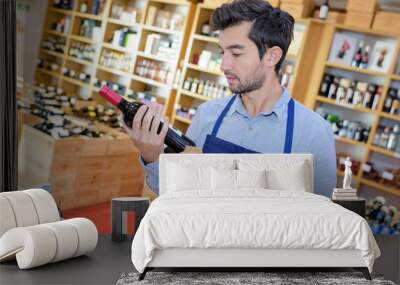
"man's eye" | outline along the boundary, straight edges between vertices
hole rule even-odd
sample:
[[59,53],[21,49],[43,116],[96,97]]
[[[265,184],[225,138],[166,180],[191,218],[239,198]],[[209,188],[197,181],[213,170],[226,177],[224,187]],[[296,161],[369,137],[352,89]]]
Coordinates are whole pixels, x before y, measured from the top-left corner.
[[238,57],[242,55],[243,54],[238,54],[235,53],[231,54],[235,57]]
[[224,54],[224,51],[220,50],[222,51],[219,51],[219,54],[222,55]]

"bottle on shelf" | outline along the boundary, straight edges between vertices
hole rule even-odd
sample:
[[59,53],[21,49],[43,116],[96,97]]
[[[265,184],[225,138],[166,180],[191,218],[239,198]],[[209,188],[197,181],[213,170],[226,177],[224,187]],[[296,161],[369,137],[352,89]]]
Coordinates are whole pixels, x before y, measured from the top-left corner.
[[351,66],[355,67],[359,67],[362,60],[364,45],[364,41],[360,41],[358,45],[358,48],[354,56],[352,61]]
[[324,0],[324,1],[320,7],[319,14],[319,18],[322,19],[327,19],[329,10],[329,4],[328,0]]
[[[112,104],[121,110],[124,116],[124,120],[127,125],[131,127],[135,115],[140,106],[144,104],[137,102],[129,102],[124,99],[120,96],[112,91],[107,87],[102,87],[99,94]],[[187,137],[179,132],[171,128],[169,128],[165,139],[165,143],[167,146],[166,152],[172,152],[179,153],[184,151],[186,146],[195,146],[195,143]],[[157,131],[158,133],[162,130],[163,123],[161,122],[159,127]]]

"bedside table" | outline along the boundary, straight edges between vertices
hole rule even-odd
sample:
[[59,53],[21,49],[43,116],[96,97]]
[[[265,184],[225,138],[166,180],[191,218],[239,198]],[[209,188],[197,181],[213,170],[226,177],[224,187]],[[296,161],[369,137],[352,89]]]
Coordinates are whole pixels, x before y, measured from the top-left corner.
[[349,200],[334,200],[332,199],[333,202],[340,205],[345,208],[358,214],[362,217],[365,218],[366,204],[366,200],[362,198],[357,198],[359,199]]

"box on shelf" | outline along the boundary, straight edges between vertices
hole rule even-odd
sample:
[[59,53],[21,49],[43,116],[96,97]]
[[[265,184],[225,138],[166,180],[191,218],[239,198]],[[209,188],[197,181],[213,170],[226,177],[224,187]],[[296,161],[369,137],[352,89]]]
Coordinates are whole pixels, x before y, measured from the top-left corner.
[[307,0],[305,4],[299,4],[282,2],[280,6],[280,9],[287,12],[293,16],[296,19],[306,18],[312,15],[313,7],[313,2]]
[[348,11],[345,18],[345,25],[362,28],[370,28],[373,20],[374,14],[359,13],[353,12]]
[[349,12],[351,12],[363,14],[374,14],[378,7],[378,0],[347,0],[347,4],[346,9]]
[[382,11],[378,11],[375,15],[374,21],[373,22],[372,29],[381,31],[385,31],[387,32],[400,34],[400,13]]

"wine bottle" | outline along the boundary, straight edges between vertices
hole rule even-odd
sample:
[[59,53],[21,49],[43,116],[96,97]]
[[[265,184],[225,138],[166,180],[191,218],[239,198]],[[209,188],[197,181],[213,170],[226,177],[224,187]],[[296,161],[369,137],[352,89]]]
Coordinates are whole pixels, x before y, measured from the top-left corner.
[[[144,104],[139,102],[129,102],[124,99],[120,96],[111,90],[106,86],[104,86],[100,89],[99,94],[112,104],[121,110],[124,115],[124,121],[128,127],[132,127],[132,123],[137,110]],[[170,152],[179,153],[184,151],[186,146],[195,146],[195,143],[187,137],[178,131],[168,127],[168,129],[165,140],[165,144],[168,146],[165,150],[165,152]],[[160,125],[156,133],[160,133],[163,126],[163,122],[160,122]]]

